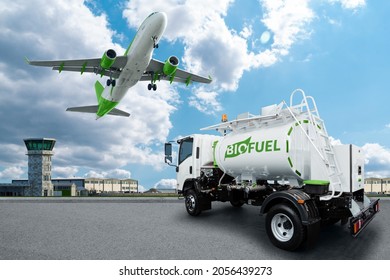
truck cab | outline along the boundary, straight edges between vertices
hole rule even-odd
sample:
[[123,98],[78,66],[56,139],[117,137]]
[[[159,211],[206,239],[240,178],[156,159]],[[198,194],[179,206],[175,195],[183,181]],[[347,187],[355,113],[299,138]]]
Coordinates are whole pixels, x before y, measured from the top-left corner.
[[[177,189],[179,193],[182,193],[185,186],[189,184],[192,184],[195,179],[200,177],[202,167],[211,167],[214,165],[213,154],[213,150],[212,148],[214,143],[219,140],[220,136],[195,134],[180,139],[176,142],[179,144],[177,165],[176,169],[177,175]],[[170,145],[170,142],[165,145]],[[167,162],[167,158],[168,154],[166,157]]]

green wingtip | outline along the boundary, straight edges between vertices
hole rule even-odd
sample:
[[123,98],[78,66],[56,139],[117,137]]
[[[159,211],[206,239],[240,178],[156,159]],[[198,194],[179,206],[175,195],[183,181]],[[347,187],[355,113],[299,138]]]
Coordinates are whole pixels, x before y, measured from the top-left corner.
[[211,76],[209,74],[208,78],[212,81],[213,80]]
[[30,64],[30,61],[29,60],[25,55],[24,59],[27,64]]
[[63,61],[59,67],[59,71],[58,69],[59,73],[61,73],[64,67],[64,63]]
[[191,82],[191,76],[192,75],[188,76],[185,82],[186,86],[188,87],[188,86]]

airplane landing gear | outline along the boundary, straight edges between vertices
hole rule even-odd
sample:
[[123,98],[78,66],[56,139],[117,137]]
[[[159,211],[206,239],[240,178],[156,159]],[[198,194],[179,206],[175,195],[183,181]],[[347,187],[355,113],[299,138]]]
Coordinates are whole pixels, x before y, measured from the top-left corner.
[[107,86],[113,85],[111,86],[114,87],[115,87],[116,83],[116,80],[108,79],[107,82]]
[[154,83],[157,81],[158,77],[158,75],[154,75],[156,74],[152,71],[146,73],[149,75],[150,75],[151,80],[149,81],[151,81],[148,85],[148,89],[149,91],[153,89],[153,91],[156,91],[157,89],[157,85]]
[[155,84],[148,84],[148,90],[152,90],[152,88],[154,92],[155,91],[157,90],[157,85]]
[[152,38],[153,42],[153,48],[158,48],[159,45],[158,44],[157,42],[156,44],[157,40],[157,36],[153,36]]

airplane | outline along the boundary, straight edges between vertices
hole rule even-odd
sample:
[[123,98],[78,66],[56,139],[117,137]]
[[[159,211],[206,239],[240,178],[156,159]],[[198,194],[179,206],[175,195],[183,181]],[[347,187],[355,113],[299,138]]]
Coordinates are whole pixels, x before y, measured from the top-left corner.
[[115,108],[126,94],[128,90],[132,87],[139,81],[149,81],[148,89],[156,91],[157,87],[156,82],[162,80],[168,80],[170,83],[175,82],[180,82],[188,85],[193,82],[206,83],[210,83],[213,79],[197,75],[178,68],[179,60],[176,56],[171,56],[164,62],[152,58],[153,51],[157,48],[160,39],[165,30],[167,23],[167,17],[165,13],[161,12],[154,12],[145,19],[139,28],[134,38],[128,47],[123,56],[117,56],[116,52],[112,49],[106,50],[101,58],[66,60],[40,61],[31,61],[26,58],[26,62],[31,65],[49,67],[60,72],[64,71],[84,72],[94,73],[101,76],[107,76],[108,78],[105,88],[98,80],[95,84],[95,89],[98,105],[67,108],[67,111],[81,112],[86,113],[96,113],[96,120],[107,114],[119,116],[129,117],[131,114]]

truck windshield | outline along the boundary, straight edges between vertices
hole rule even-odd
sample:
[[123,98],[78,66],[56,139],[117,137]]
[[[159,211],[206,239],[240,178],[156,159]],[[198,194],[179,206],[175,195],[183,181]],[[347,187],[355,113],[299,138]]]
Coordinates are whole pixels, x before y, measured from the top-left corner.
[[184,160],[191,156],[192,156],[193,142],[193,138],[189,138],[187,139],[183,139],[185,140],[181,141],[179,152],[179,160],[178,164],[180,165]]

